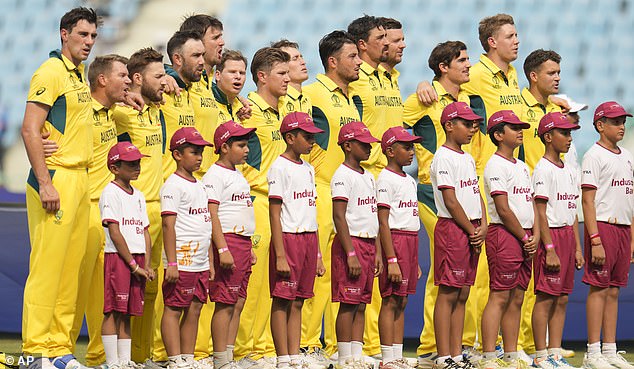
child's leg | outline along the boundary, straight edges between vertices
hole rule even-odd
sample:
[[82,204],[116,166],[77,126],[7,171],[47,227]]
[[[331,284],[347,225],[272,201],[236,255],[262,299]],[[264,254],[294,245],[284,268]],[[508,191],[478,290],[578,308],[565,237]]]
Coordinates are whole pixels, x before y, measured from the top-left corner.
[[181,356],[181,347],[180,340],[181,332],[179,323],[182,312],[182,309],[174,307],[164,306],[164,309],[161,321],[161,334],[166,351],[168,357]]
[[273,297],[272,301],[270,322],[272,335],[277,356],[285,356],[289,355],[288,346],[288,328],[289,310],[291,301],[277,297]]
[[562,346],[562,340],[568,300],[568,295],[564,294],[555,299],[551,317],[548,322],[548,347],[551,349],[560,349]]
[[393,351],[395,359],[402,359],[404,330],[404,326],[405,318],[404,311],[407,304],[408,298],[407,296],[396,296],[398,302],[396,307],[394,319],[393,344]]
[[556,305],[557,297],[541,292],[537,292],[536,299],[532,314],[532,325],[535,347],[537,355],[539,356],[540,352],[547,349],[546,338],[547,330],[548,328],[549,334],[550,344],[553,344],[551,336],[552,336],[552,327],[549,327],[549,323],[554,316],[553,312]]
[[515,287],[510,293],[509,302],[501,320],[501,327],[503,342],[505,353],[510,353],[513,359],[513,353],[517,353],[517,344],[518,340],[521,314],[521,309],[524,297],[525,290],[519,287]]
[[481,321],[482,331],[482,335],[483,353],[494,353],[495,351],[496,342],[500,328],[500,322],[509,302],[511,291],[507,290],[491,290],[489,293],[489,297],[483,312]]
[[[438,362],[442,362],[451,355],[450,348],[450,342],[453,313],[457,303],[458,297],[460,293],[460,289],[455,287],[440,285],[438,288],[438,293],[434,310],[433,320],[434,324],[434,330],[436,334],[436,344],[438,356],[439,357]],[[461,335],[459,337],[461,340]]]
[[469,296],[470,290],[470,286],[465,286],[458,290],[459,292],[455,306],[451,315],[450,342],[449,340],[450,348],[450,353],[452,357],[462,356],[462,340],[464,327],[465,311],[465,307]]
[[[234,314],[234,305],[226,304],[218,302],[215,302],[214,311],[211,322],[211,330],[213,345],[213,359],[215,368],[219,368],[225,365],[230,361],[228,357],[227,348],[228,335],[231,328],[230,323]],[[227,330],[227,326],[229,326],[229,331]]]
[[228,329],[228,333],[227,340],[229,361],[233,360],[233,350],[230,349],[234,346],[236,341],[237,334],[239,327],[240,318],[245,302],[245,298],[240,297],[235,305],[234,310],[231,321],[230,321]]
[[594,286],[590,286],[590,287],[586,303],[586,312],[588,332],[588,343],[590,344],[599,343],[601,338],[601,332],[604,319],[597,319],[597,317],[604,317],[605,306],[608,289]]
[[[607,289],[603,315],[603,341],[604,345],[607,343],[616,343],[616,330],[617,326],[618,304],[618,299],[620,288],[618,287],[611,287]],[[616,349],[614,353],[610,352],[607,354],[616,354]]]
[[199,317],[203,306],[203,303],[196,298],[194,298],[189,307],[185,309],[182,318],[180,328],[180,345],[181,355],[194,355],[198,326]]
[[336,320],[336,335],[338,343],[338,350],[339,354],[338,358],[339,364],[345,364],[346,360],[351,359],[351,346],[353,326],[358,305],[340,303],[340,305]]
[[396,311],[398,302],[396,298],[399,296],[391,295],[383,298],[378,318],[378,324],[383,364],[392,361],[394,358],[393,350],[392,346],[394,342],[395,320]]
[[363,355],[362,351],[363,349],[363,340],[365,324],[365,318],[366,304],[364,303],[359,304],[355,314],[352,326],[352,330],[351,351],[353,360],[361,360]]
[[131,362],[131,351],[130,320],[130,316],[126,314],[119,314],[117,323],[118,327],[118,333],[117,347],[118,359],[120,363],[127,363]]
[[106,364],[111,365],[115,365],[118,361],[117,342],[117,334],[116,315],[119,313],[113,312],[104,314],[101,333],[102,335],[102,341],[106,358]]
[[301,327],[302,327],[301,320],[301,315],[304,299],[298,298],[290,303],[290,310],[288,320],[287,346],[289,355],[299,355],[300,351]]

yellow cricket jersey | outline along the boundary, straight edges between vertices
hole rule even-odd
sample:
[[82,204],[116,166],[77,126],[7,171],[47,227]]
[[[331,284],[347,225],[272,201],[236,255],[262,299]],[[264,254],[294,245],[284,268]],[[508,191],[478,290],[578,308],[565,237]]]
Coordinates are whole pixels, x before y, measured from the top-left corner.
[[486,123],[491,114],[500,110],[511,110],[519,117],[522,112],[523,106],[516,69],[510,64],[506,74],[483,53],[477,63],[470,68],[470,81],[460,86],[469,95],[471,107],[475,113],[485,118],[485,123],[481,127],[481,133],[475,136],[472,141],[477,174],[482,177],[487,160],[495,153],[497,148],[486,133]]
[[98,201],[105,186],[115,178],[108,168],[107,163],[108,152],[117,142],[117,132],[115,123],[113,119],[113,108],[109,109],[105,107],[93,98],[92,105],[93,112],[92,118],[93,142],[92,140],[93,158],[88,169],[88,181],[91,201]]
[[293,87],[289,85],[287,91],[287,95],[281,98],[278,108],[281,117],[284,117],[291,112],[303,112],[308,114],[312,116],[312,106],[310,98],[304,94]]
[[[440,119],[444,107],[453,102],[458,101],[469,104],[470,99],[466,92],[462,90],[459,91],[457,99],[447,92],[440,82],[433,80],[432,85],[438,96],[438,101],[434,102],[431,106],[426,106],[421,103],[415,93],[409,96],[405,102],[403,116],[403,123],[413,129],[414,135],[423,137],[423,141],[419,144],[415,144],[416,156],[418,167],[418,179],[419,183],[431,185],[430,174],[430,164],[437,149],[446,142],[446,136],[441,124]],[[462,146],[464,151],[471,153],[471,144]]]
[[[389,127],[386,123],[386,118],[389,112],[390,100],[383,85],[383,80],[378,69],[372,68],[365,60],[360,67],[359,75],[359,79],[349,84],[349,94],[357,108],[362,122],[367,126],[374,137],[381,139],[382,135]],[[377,173],[388,163],[381,151],[380,144],[373,145],[371,154],[369,159],[362,163],[365,168]]]
[[[403,103],[398,81],[398,77],[400,76],[400,72],[394,68],[390,73],[381,65],[379,65],[378,70],[380,71],[382,79],[382,83],[385,89],[385,93],[388,99],[388,110],[385,119],[385,124],[388,128],[396,126],[401,126],[403,122]],[[380,139],[382,137],[376,137]]]
[[[190,91],[190,97],[194,109],[195,123],[196,127],[206,141],[213,143],[213,138],[215,130],[218,124],[219,109],[212,91],[212,80],[211,82],[205,70],[199,82],[193,82]],[[211,165],[217,160],[217,156],[214,152],[213,148],[206,148],[203,153],[203,159],[200,168],[194,175],[199,179],[203,176]]]
[[218,107],[218,120],[217,124],[219,125],[226,122],[230,120],[240,123],[240,119],[238,118],[237,113],[243,106],[243,105],[237,97],[230,103],[225,93],[218,87],[216,83],[213,83],[212,87],[212,91],[216,102]]
[[240,166],[241,171],[251,186],[251,195],[268,196],[268,189],[267,174],[270,167],[277,157],[285,151],[286,145],[280,133],[281,118],[278,111],[267,103],[255,92],[248,93],[248,99],[252,105],[252,113],[250,118],[241,122],[245,128],[258,128],[248,141],[249,152],[246,163]]
[[92,159],[93,147],[88,143],[92,142],[92,100],[89,87],[85,81],[83,64],[76,66],[58,50],[50,52],[49,57],[34,73],[31,80],[27,101],[40,103],[50,107],[43,130],[51,133],[48,139],[57,142],[59,149],[52,155],[44,160],[50,170],[56,166],[67,168],[87,168]]
[[129,141],[139,149],[142,154],[150,156],[141,159],[141,172],[138,179],[131,182],[132,186],[140,190],[144,195],[147,202],[154,201],[160,201],[160,189],[163,183],[162,157],[166,150],[166,141],[164,140],[165,130],[164,118],[161,111],[157,105],[153,104],[149,104],[144,106],[141,112],[126,106],[116,106],[114,109],[113,118],[115,122],[118,135],[118,141]]
[[521,121],[528,123],[532,126],[524,131],[523,140],[523,144],[520,149],[518,158],[522,160],[528,165],[531,174],[537,163],[543,156],[545,152],[545,147],[538,135],[538,128],[540,120],[545,114],[550,112],[561,111],[561,108],[549,99],[546,106],[539,103],[528,89],[524,88],[521,93],[521,96],[524,104],[522,114],[519,116]]
[[344,160],[344,153],[337,143],[340,127],[352,121],[360,121],[359,113],[354,104],[330,78],[323,74],[318,74],[315,82],[303,88],[303,93],[310,98],[312,105],[312,115],[315,125],[325,132],[316,135],[316,142],[309,156],[308,160],[315,169],[316,183],[325,186],[330,186],[330,182],[334,173]]

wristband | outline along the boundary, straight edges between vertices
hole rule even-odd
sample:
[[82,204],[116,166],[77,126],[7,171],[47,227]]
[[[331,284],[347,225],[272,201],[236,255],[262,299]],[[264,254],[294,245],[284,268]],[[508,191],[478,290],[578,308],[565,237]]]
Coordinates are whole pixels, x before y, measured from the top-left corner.
[[391,264],[395,263],[399,262],[398,261],[397,257],[389,257],[391,258],[387,258],[387,262]]
[[128,263],[130,267],[135,267],[133,266],[137,265],[137,263],[135,259],[133,258],[134,259],[130,259],[132,260]]
[[552,244],[545,244],[544,246],[546,250],[554,249],[555,248],[554,244],[550,243]]
[[176,262],[168,262],[167,264],[168,268],[170,266],[178,266],[178,263]]
[[595,234],[591,234],[589,237],[591,240],[597,238],[601,237],[600,236],[599,233],[593,233]]
[[349,257],[354,256],[356,256],[356,254],[355,250],[354,250],[347,252],[347,256]]
[[229,249],[228,247],[224,247],[219,249],[218,250],[218,254],[221,254],[230,250]]
[[524,242],[528,240],[529,238],[529,236],[526,232],[524,236],[521,240],[523,242]]
[[318,251],[317,256],[318,258],[322,258],[322,255],[320,251]]
[[136,265],[136,267],[132,272],[132,274],[136,273],[138,271],[139,267],[139,265]]

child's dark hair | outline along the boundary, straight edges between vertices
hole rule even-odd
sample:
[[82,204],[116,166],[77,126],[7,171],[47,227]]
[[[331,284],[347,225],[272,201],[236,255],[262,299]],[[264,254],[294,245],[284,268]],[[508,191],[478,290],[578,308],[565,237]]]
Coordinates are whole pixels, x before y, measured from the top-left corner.
[[497,125],[491,129],[492,130],[488,133],[491,140],[496,147],[499,146],[499,141],[494,137],[495,133],[504,133],[504,128],[508,124],[504,122],[498,125]]
[[297,128],[290,131],[286,132],[282,134],[283,136],[284,142],[288,144],[287,140],[286,138],[288,134],[290,134],[294,137],[297,137],[302,130]]
[[177,151],[182,155],[187,148],[193,148],[194,150],[198,148],[203,147],[204,149],[204,146],[197,145],[187,142],[184,143],[178,146],[172,150],[172,156],[174,159],[174,152]]
[[247,141],[251,138],[252,134],[250,133],[245,135],[239,136],[234,136],[229,138],[226,142],[226,144],[230,147],[232,146],[234,142],[239,141]]

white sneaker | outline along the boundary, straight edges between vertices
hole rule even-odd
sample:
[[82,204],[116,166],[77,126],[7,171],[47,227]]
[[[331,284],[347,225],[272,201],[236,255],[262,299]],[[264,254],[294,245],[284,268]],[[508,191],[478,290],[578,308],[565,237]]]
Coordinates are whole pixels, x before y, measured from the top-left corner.
[[186,361],[181,359],[182,360],[174,361],[168,361],[167,365],[167,369],[190,369],[192,368],[191,364]]
[[570,358],[575,356],[575,351],[573,350],[566,349],[562,347],[561,349],[560,347],[562,357],[565,358]]
[[430,353],[422,355],[417,357],[417,368],[422,369],[430,369],[434,366],[435,362],[435,361],[438,357],[437,352],[432,352],[434,353]]
[[445,360],[445,361],[441,363],[435,363],[434,365],[434,369],[460,369],[463,368],[450,357],[446,359]]
[[263,369],[277,369],[276,362],[276,357],[269,357],[263,356],[263,357],[256,361],[258,368]]
[[569,363],[564,357],[561,357],[557,359],[553,358],[557,363],[559,367],[559,369],[579,369],[581,368],[574,367],[571,365]]
[[158,362],[151,359],[148,359],[142,364],[145,369],[163,369],[167,368],[168,362],[166,361],[160,361]]
[[[56,369],[56,368],[52,363],[50,359],[45,357],[40,357],[42,358],[37,358],[26,368],[31,369]],[[5,363],[8,364],[10,363]]]
[[379,367],[382,369],[403,369],[403,367],[396,361],[398,360],[394,360],[386,363],[384,363]]
[[509,368],[509,364],[498,358],[492,359],[484,359],[483,357],[483,359],[479,361],[476,365],[479,369],[494,369]]
[[518,359],[523,361],[526,365],[527,366],[531,366],[529,365],[533,362],[533,358],[528,355],[524,350],[518,350]]
[[463,347],[462,354],[464,359],[468,359],[472,362],[470,363],[475,363],[479,361],[483,358],[482,353],[478,351],[473,347]]
[[259,363],[250,356],[246,356],[236,362],[237,366],[242,369],[258,368],[258,364]]
[[559,364],[553,357],[549,355],[544,358],[541,358],[539,361],[536,357],[533,362],[533,367],[535,367],[543,369],[554,369],[559,368]]
[[82,364],[71,354],[66,355],[57,357],[52,360],[52,364],[58,369],[90,369]]
[[622,355],[626,352],[624,351],[620,351],[613,355],[604,355],[604,356],[608,363],[609,363],[613,366],[620,369],[634,369],[634,365],[630,364]]
[[196,369],[214,369],[213,358],[211,357],[207,357],[197,360],[195,360],[194,363],[193,367]]
[[314,347],[316,348],[302,350],[302,354],[305,361],[306,361],[312,365],[317,365],[323,368],[328,368],[333,365],[333,364],[326,352],[320,347]]
[[583,360],[583,368],[588,369],[614,369],[614,368],[601,353],[592,354],[586,353]]

